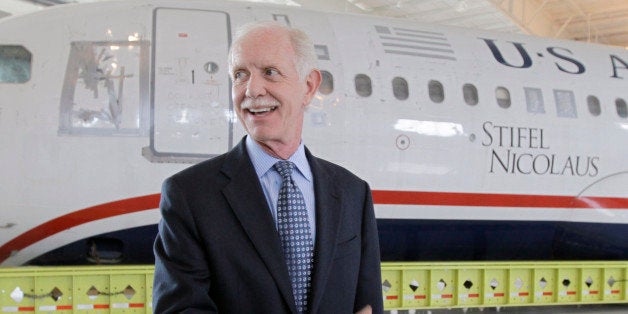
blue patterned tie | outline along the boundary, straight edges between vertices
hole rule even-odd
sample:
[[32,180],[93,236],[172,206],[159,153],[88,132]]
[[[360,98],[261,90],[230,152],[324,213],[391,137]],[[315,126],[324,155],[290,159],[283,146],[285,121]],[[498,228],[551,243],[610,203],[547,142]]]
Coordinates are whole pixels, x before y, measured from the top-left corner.
[[280,161],[273,165],[282,177],[283,181],[279,193],[277,205],[277,218],[278,230],[287,266],[292,283],[292,287],[297,309],[299,313],[305,313],[307,309],[307,301],[308,293],[311,283],[310,279],[313,261],[313,245],[305,202],[301,192],[292,179],[293,163],[289,161]]

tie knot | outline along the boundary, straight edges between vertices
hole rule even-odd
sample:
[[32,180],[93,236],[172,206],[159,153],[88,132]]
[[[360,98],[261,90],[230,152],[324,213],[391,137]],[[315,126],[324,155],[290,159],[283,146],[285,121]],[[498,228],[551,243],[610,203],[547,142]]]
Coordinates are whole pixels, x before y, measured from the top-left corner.
[[278,161],[274,166],[276,170],[277,170],[284,180],[289,179],[291,178],[293,167],[294,169],[294,165],[292,162],[288,161]]

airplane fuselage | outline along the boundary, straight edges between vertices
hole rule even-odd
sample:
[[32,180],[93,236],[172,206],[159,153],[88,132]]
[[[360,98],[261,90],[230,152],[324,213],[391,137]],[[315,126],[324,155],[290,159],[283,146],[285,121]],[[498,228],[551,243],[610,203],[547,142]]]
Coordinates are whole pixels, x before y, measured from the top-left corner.
[[0,189],[0,261],[1,265],[108,263],[152,263],[151,245],[159,218],[158,204],[161,181],[193,163],[227,152],[246,134],[234,116],[227,66],[227,53],[235,27],[252,20],[275,20],[307,31],[313,39],[324,81],[305,115],[303,141],[314,154],[348,168],[371,184],[378,221],[383,260],[453,260],[560,259],[565,260],[628,259],[627,227],[628,219],[628,50],[524,36],[421,24],[411,21],[299,10],[286,7],[239,3],[160,0],[69,5],[0,21],[0,42],[5,56],[0,61],[0,122],[2,182]]

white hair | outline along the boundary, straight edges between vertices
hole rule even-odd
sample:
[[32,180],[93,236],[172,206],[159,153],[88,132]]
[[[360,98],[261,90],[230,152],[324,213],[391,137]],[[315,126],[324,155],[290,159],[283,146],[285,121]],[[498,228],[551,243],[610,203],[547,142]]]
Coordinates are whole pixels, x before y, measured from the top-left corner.
[[232,69],[233,65],[232,52],[233,48],[248,34],[254,31],[264,29],[270,29],[274,28],[286,31],[290,39],[292,47],[295,53],[295,58],[294,62],[298,75],[303,81],[311,71],[317,67],[317,56],[314,50],[314,46],[308,35],[302,30],[288,27],[275,21],[257,21],[241,25],[236,31],[228,56],[229,68]]

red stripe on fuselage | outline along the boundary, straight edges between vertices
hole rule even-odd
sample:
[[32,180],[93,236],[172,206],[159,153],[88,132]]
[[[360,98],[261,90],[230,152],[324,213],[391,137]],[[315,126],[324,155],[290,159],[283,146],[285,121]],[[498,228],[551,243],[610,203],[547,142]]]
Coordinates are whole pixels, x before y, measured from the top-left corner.
[[[594,208],[617,209],[628,208],[628,198],[594,197],[585,197],[534,195],[502,194],[433,192],[423,192],[380,190],[372,191],[374,204],[408,205],[470,206],[475,207],[520,207],[543,208]],[[0,247],[0,263],[6,260],[11,254],[55,234],[82,224],[106,218],[157,208],[159,204],[160,194],[154,194],[126,199],[103,204],[72,212],[44,223],[22,234]]]
[[543,208],[598,208],[615,209],[628,208],[628,198],[598,197],[585,197],[534,195],[500,194],[464,193],[438,192],[389,191],[384,190],[376,190],[372,191],[374,204],[411,205],[430,205],[453,206],[492,207],[520,207]]
[[18,251],[30,245],[55,234],[82,224],[102,219],[156,208],[159,206],[160,194],[153,194],[144,196],[126,199],[103,204],[72,212],[44,223],[22,234],[3,245],[0,249],[0,263],[7,259],[13,251]]

